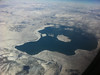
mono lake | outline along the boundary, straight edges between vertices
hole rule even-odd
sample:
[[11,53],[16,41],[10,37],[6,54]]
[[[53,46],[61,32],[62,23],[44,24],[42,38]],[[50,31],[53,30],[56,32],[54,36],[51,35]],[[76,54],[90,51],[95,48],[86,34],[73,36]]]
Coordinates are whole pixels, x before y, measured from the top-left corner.
[[[38,31],[41,33],[41,38],[37,41],[33,42],[29,42],[25,43],[22,45],[16,46],[15,48],[19,50],[27,53],[31,55],[37,54],[38,53],[44,50],[54,51],[62,53],[68,55],[73,55],[75,54],[75,50],[80,49],[89,50],[89,51],[94,49],[96,48],[98,43],[96,38],[92,34],[85,32],[78,28],[74,27],[58,26],[60,27],[53,26],[55,27],[46,27],[45,29]],[[58,39],[57,38],[58,35],[63,35],[68,37],[71,41],[67,42],[62,41]],[[43,33],[44,36],[42,36]]]

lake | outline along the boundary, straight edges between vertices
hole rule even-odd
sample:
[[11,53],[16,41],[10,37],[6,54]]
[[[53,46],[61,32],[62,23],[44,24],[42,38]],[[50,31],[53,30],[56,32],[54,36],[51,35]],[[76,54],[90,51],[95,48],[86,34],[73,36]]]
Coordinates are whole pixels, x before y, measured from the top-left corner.
[[[25,43],[22,45],[16,46],[15,48],[19,50],[27,53],[31,55],[37,54],[38,53],[44,50],[54,51],[62,53],[66,55],[73,55],[75,54],[75,50],[80,49],[88,50],[90,51],[96,48],[98,43],[97,40],[94,35],[81,30],[82,29],[74,27],[62,26],[56,26],[52,27],[46,27],[45,29],[38,31],[42,34],[46,34],[47,35],[43,37],[41,34],[41,38],[37,41],[33,42],[29,42]],[[69,37],[71,40],[71,42],[64,42],[57,39],[57,35],[63,35]]]

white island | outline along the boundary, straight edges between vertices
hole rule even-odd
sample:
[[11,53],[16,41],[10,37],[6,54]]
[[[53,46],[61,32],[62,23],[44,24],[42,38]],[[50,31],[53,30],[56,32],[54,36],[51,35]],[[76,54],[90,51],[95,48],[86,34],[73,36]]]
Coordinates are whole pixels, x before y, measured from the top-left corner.
[[71,38],[70,40],[69,37],[62,35],[57,35],[57,39],[64,42],[71,42]]

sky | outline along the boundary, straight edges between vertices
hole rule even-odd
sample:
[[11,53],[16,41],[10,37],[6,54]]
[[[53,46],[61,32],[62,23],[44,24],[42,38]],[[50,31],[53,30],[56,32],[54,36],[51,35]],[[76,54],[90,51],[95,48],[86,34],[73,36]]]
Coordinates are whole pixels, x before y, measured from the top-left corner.
[[100,2],[100,0],[38,0],[41,1],[67,1],[70,2],[68,1],[77,2]]
[[[93,3],[91,4],[98,3],[99,5],[100,1],[100,0],[28,0],[30,1],[43,2],[72,2],[85,3]],[[29,1],[27,0],[17,0],[19,1]],[[1,1],[8,1],[6,0],[0,0]],[[8,0],[11,1],[13,0]],[[16,0],[15,0],[15,1],[16,1]]]
[[59,2],[72,2],[85,3],[92,3],[92,4],[96,3],[100,3],[100,0],[37,0],[35,1],[42,2],[40,1],[45,2],[46,1],[47,2],[51,2],[53,1],[56,2],[54,1]]
[[[69,0],[70,1],[74,1],[85,2],[100,2],[100,0]],[[64,0],[66,1],[68,0],[66,0]]]

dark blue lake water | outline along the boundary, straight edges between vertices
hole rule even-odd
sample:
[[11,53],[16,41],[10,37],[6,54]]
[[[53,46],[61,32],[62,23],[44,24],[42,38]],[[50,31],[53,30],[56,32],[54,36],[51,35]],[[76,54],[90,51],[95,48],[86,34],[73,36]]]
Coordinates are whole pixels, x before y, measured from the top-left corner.
[[[36,54],[44,50],[47,50],[59,52],[67,55],[73,55],[75,54],[75,50],[78,49],[82,49],[89,50],[89,51],[94,49],[96,48],[98,43],[96,37],[91,34],[85,32],[78,28],[74,27],[69,27],[61,26],[57,28],[55,27],[48,27],[43,30],[39,31],[41,34],[47,34],[47,36],[39,38],[41,39],[35,42],[28,42],[22,45],[14,47],[19,50],[27,53],[31,55]],[[63,42],[57,39],[57,35],[64,35],[70,38],[71,40],[71,42]],[[67,29],[69,28],[73,28],[73,30],[66,30],[67,27]],[[54,35],[54,37],[49,36],[51,35]]]

